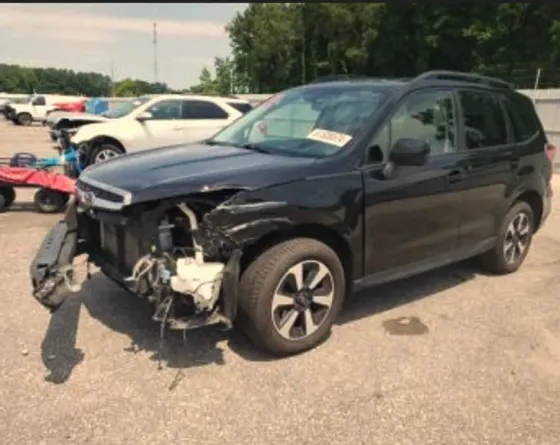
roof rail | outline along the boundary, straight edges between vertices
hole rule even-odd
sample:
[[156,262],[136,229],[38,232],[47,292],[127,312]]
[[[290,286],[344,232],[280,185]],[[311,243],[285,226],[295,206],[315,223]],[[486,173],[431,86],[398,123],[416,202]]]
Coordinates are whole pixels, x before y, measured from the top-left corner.
[[483,84],[490,86],[501,88],[513,89],[513,85],[510,83],[500,79],[495,78],[471,73],[467,73],[452,71],[430,71],[423,73],[413,79],[413,82],[424,80],[436,79],[441,80],[453,80],[460,81]]
[[334,75],[319,77],[308,83],[310,84],[331,82],[340,81],[345,81],[361,79],[367,79],[367,77],[363,76],[357,76],[345,74],[341,74],[337,75]]

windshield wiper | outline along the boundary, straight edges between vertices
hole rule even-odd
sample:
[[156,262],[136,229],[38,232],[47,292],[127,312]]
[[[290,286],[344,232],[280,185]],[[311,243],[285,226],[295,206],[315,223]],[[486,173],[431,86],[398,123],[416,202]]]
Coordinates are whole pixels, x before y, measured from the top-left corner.
[[238,144],[222,142],[210,139],[205,141],[205,144],[213,146],[215,145],[220,146],[228,146],[245,149],[261,153],[267,154],[271,154],[270,151],[258,145],[249,143],[243,144]]
[[248,144],[239,145],[235,145],[235,147],[243,148],[249,150],[261,153],[267,154],[271,154],[272,153],[268,150],[258,145],[254,144],[246,143]]

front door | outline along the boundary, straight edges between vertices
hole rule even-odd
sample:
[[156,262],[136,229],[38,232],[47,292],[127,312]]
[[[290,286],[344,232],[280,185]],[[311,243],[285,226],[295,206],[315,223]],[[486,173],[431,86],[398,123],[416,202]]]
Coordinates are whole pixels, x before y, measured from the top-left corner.
[[152,117],[149,119],[138,123],[141,136],[136,140],[134,149],[139,150],[161,147],[178,144],[182,142],[182,100],[178,99],[163,99],[149,106],[145,111],[151,113]]
[[[455,96],[451,91],[438,89],[418,92],[405,97],[374,139],[369,149],[373,156],[370,165],[364,171],[365,197],[365,273],[369,275],[415,266],[439,260],[453,253],[457,246],[459,230],[459,211],[461,204],[461,196],[455,184],[465,155],[458,151],[457,136],[457,109]],[[381,172],[390,155],[390,148],[399,138],[415,138],[427,141],[430,145],[431,155],[425,166],[395,166],[391,174]]]
[[33,109],[32,113],[34,120],[42,120],[46,119],[47,105],[45,96],[36,96],[33,100],[31,104]]

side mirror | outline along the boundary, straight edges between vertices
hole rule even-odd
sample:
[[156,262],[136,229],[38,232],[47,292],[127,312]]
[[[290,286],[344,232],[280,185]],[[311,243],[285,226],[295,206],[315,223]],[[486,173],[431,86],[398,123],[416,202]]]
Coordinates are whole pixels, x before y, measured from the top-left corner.
[[146,111],[141,113],[136,117],[136,119],[137,121],[142,122],[152,119],[153,117],[152,113]]
[[427,162],[430,151],[430,145],[426,142],[418,139],[406,138],[400,138],[393,146],[390,156],[390,160],[394,162],[394,164],[402,166],[422,166]]

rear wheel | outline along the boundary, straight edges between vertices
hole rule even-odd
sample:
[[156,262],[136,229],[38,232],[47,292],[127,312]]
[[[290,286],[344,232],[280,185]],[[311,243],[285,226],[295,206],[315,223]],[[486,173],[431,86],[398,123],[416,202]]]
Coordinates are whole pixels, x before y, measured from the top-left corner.
[[28,126],[32,124],[33,120],[31,114],[27,113],[22,113],[18,115],[16,120],[19,125]]
[[90,153],[88,157],[88,165],[96,164],[107,160],[112,158],[123,154],[124,150],[119,146],[113,143],[104,142],[92,148]]
[[253,342],[268,352],[278,356],[285,356],[299,353],[315,347],[329,335],[333,323],[341,307],[345,291],[345,274],[339,259],[335,252],[324,244],[314,239],[300,238],[280,243],[261,254],[253,261],[242,275],[239,292],[239,313],[238,324]]
[[514,272],[522,265],[529,251],[531,244],[535,226],[534,213],[531,207],[525,202],[520,201],[513,205],[506,215],[501,226],[496,245],[493,249],[487,252],[480,257],[482,265],[490,271],[497,274],[506,274]]
[[67,203],[69,198],[67,194],[53,190],[44,188],[41,188],[35,193],[34,198],[34,207],[37,212],[42,213],[56,213],[62,211]]

